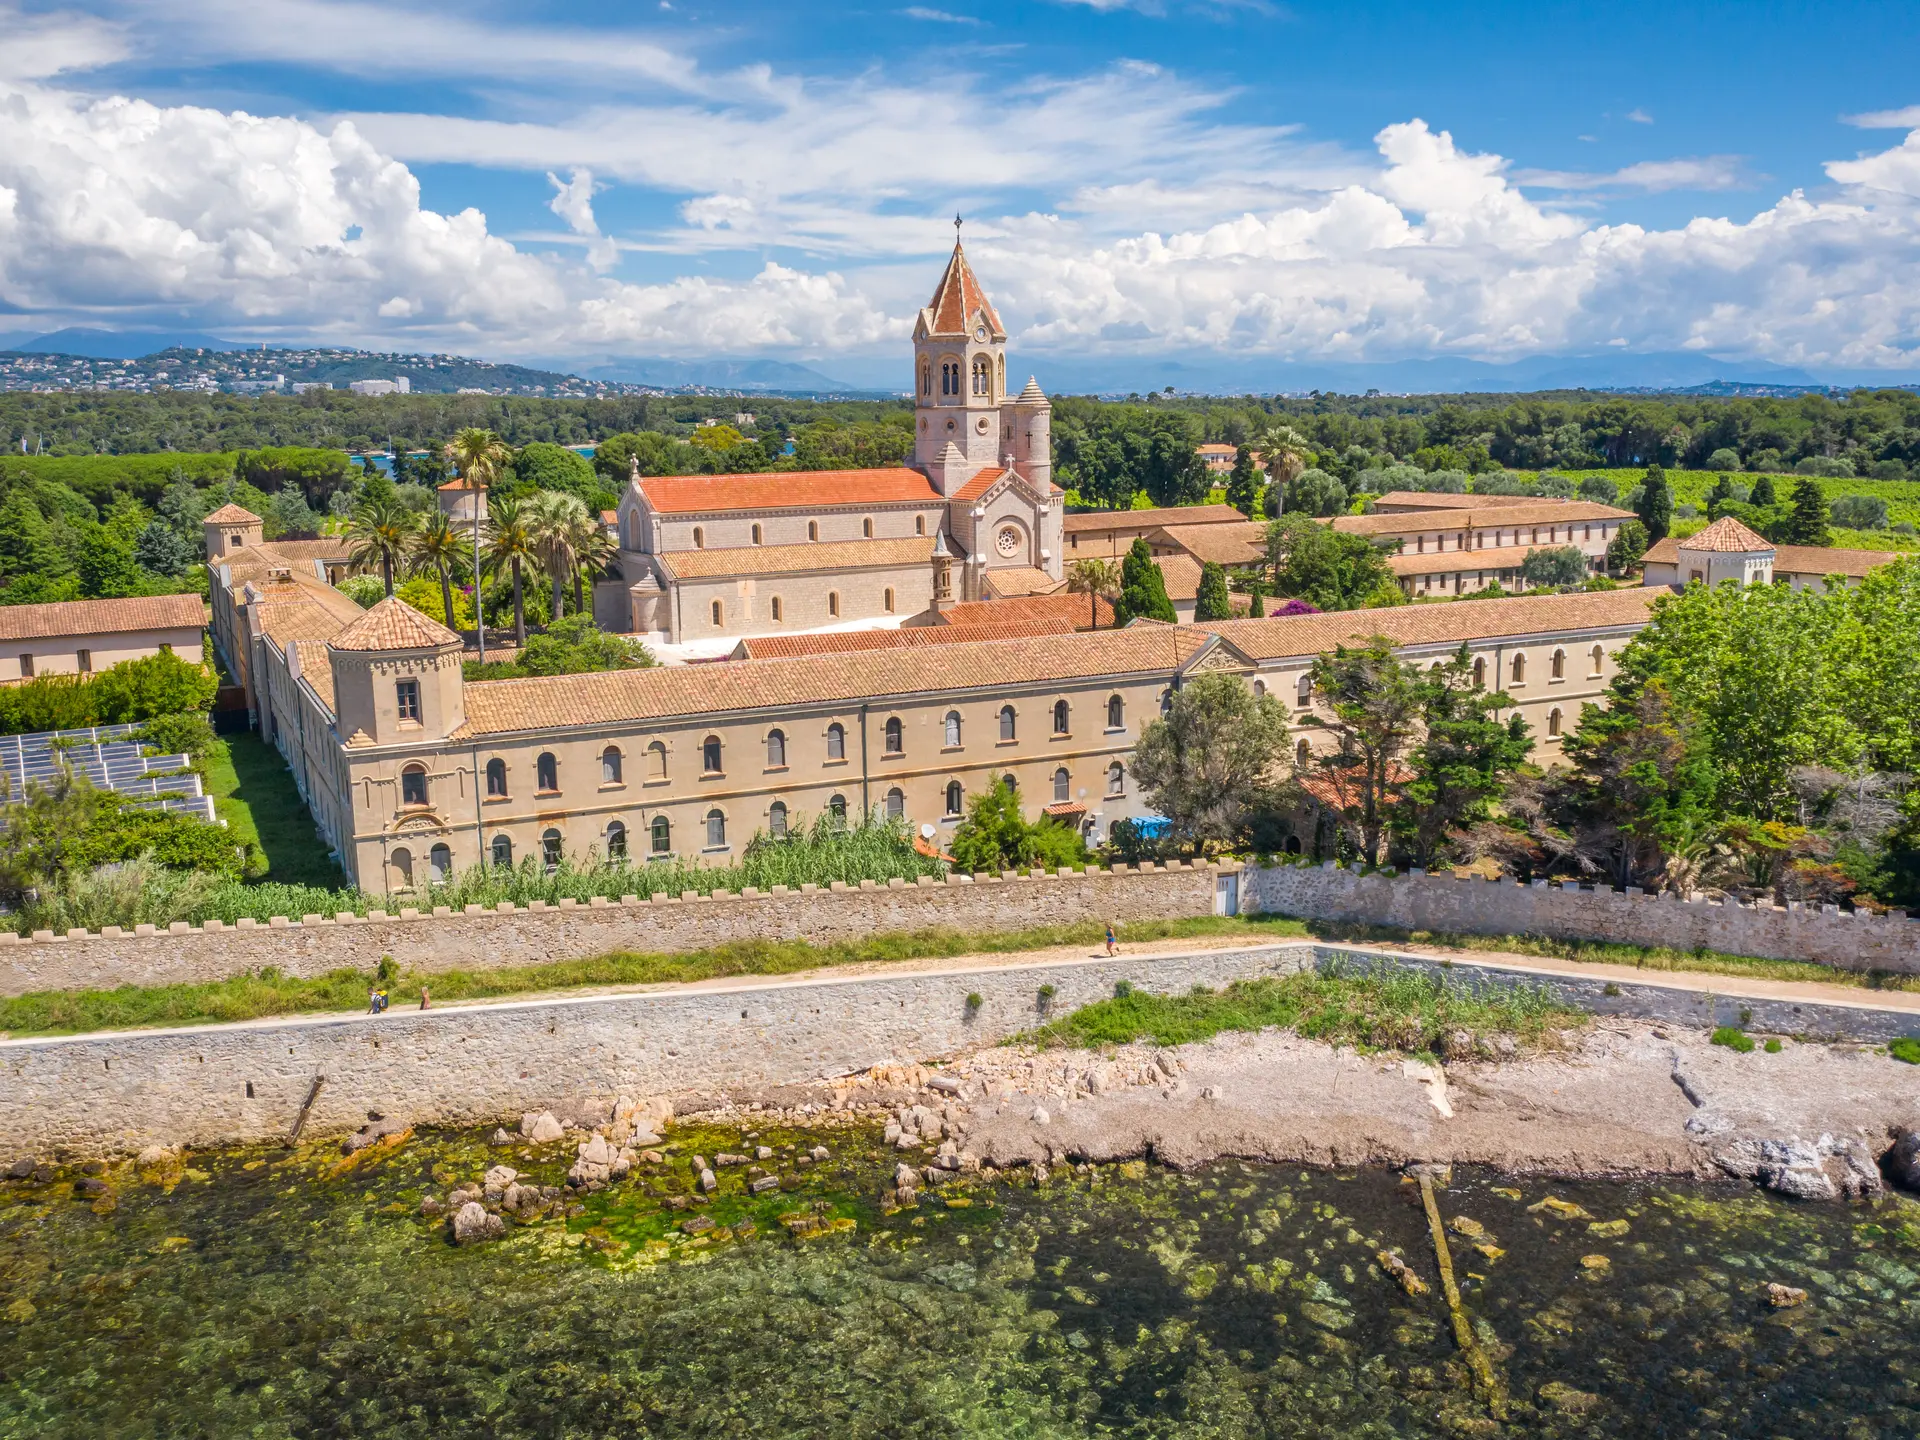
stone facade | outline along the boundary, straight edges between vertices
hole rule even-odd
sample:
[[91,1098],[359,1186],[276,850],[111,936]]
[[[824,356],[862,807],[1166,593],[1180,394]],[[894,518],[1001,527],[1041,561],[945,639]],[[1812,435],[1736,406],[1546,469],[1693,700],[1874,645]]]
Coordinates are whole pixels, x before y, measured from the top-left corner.
[[749,939],[805,940],[820,944],[940,927],[982,934],[1015,931],[1039,924],[1176,918],[1213,913],[1221,877],[1236,875],[1238,867],[1178,866],[1005,877],[950,876],[944,883],[809,887],[793,892],[706,895],[483,910],[348,914],[174,928],[156,933],[151,926],[56,937],[44,931],[29,940],[0,932],[0,994],[136,985],[149,986],[215,981],[273,966],[292,976],[316,976],[341,968],[371,969],[387,954],[422,972],[551,963],[626,951],[673,954]]
[[1752,957],[1805,961],[1847,970],[1920,974],[1920,926],[1899,911],[1882,918],[1825,907],[1745,905],[1641,892],[1455,878],[1452,874],[1363,875],[1328,863],[1319,867],[1283,866],[1250,870],[1241,877],[1242,909],[1313,919],[1443,933],[1536,936],[1687,950],[1699,948]]

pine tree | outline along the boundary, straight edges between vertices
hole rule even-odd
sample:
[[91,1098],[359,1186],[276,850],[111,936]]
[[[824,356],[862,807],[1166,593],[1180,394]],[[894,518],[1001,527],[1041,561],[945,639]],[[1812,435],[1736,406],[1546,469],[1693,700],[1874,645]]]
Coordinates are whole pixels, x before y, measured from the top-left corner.
[[1122,565],[1122,583],[1120,596],[1115,604],[1115,624],[1124,625],[1136,618],[1149,618],[1177,624],[1177,615],[1167,594],[1162,573],[1154,561],[1144,538],[1136,538]]
[[87,598],[116,598],[139,594],[142,578],[131,545],[105,526],[89,522],[82,531],[76,568],[82,592]]
[[1224,568],[1215,562],[1205,562],[1196,598],[1195,621],[1213,621],[1230,619],[1232,612],[1230,593]]
[[1255,517],[1260,507],[1266,479],[1252,457],[1250,446],[1241,443],[1237,448],[1233,465],[1225,489],[1225,501],[1250,519]]
[[1823,547],[1830,544],[1831,538],[1828,529],[1829,509],[1822,485],[1816,477],[1808,476],[1799,480],[1792,493],[1790,510],[1782,531],[1782,543],[1805,546]]
[[1749,503],[1755,506],[1771,507],[1777,503],[1776,491],[1772,477],[1767,475],[1761,475],[1756,480],[1750,492]]
[[1647,532],[1649,545],[1656,544],[1667,536],[1671,529],[1673,513],[1672,496],[1662,467],[1656,464],[1649,466],[1635,510]]
[[63,572],[67,567],[46,521],[38,508],[23,490],[16,489],[0,509],[0,582],[35,575],[45,576]]

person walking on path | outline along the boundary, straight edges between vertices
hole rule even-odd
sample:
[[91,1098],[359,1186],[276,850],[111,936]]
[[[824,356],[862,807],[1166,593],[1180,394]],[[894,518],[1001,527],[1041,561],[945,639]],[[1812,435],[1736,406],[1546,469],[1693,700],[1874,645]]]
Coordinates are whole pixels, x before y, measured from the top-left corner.
[[430,1008],[430,999],[427,985],[423,985],[421,988],[419,1008],[424,1011]]
[[1105,942],[1107,956],[1112,957],[1118,955],[1118,941],[1113,927],[1110,921],[1105,926]]

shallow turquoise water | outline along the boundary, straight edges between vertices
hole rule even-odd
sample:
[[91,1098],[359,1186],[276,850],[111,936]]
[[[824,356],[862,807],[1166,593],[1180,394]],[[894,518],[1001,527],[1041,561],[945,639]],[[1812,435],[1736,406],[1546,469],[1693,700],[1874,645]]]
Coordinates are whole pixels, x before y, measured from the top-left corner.
[[[592,1197],[584,1214],[516,1229],[505,1241],[460,1251],[416,1211],[418,1199],[502,1160],[557,1181],[564,1156],[488,1150],[474,1134],[427,1134],[336,1174],[337,1153],[238,1152],[199,1158],[171,1187],[112,1172],[117,1204],[105,1214],[74,1194],[73,1177],[0,1187],[0,1436],[800,1436],[843,1437],[1528,1436],[1883,1437],[1920,1435],[1920,1206],[1793,1206],[1743,1189],[1614,1184],[1560,1185],[1458,1174],[1440,1206],[1483,1225],[1497,1259],[1450,1238],[1476,1329],[1511,1405],[1504,1424],[1470,1390],[1438,1291],[1409,1298],[1374,1259],[1389,1247],[1434,1283],[1434,1259],[1416,1189],[1390,1173],[1335,1174],[1227,1163],[1199,1173],[1057,1175],[1046,1188],[979,1180],[890,1214],[878,1202],[894,1163],[871,1135],[759,1135],[761,1143],[833,1146],[824,1166],[772,1165],[793,1188],[749,1201],[736,1169],[707,1213],[726,1229],[754,1219],[752,1239],[688,1239],[663,1198],[687,1192],[686,1154],[743,1147],[736,1131],[676,1130],[680,1156],[657,1173]],[[1775,1312],[1764,1301],[1768,1280],[1808,1289],[1805,1306]],[[1573,1220],[1527,1209],[1552,1194],[1590,1212]]]

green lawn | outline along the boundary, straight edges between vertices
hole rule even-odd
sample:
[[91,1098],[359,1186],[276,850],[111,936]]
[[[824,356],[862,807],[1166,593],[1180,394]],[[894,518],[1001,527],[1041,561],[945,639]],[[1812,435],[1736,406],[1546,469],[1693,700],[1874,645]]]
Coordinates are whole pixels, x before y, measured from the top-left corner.
[[279,752],[252,731],[218,740],[206,756],[206,780],[218,817],[226,822],[235,839],[253,842],[266,858],[267,868],[260,881],[334,887],[345,885],[345,877],[332,860]]

